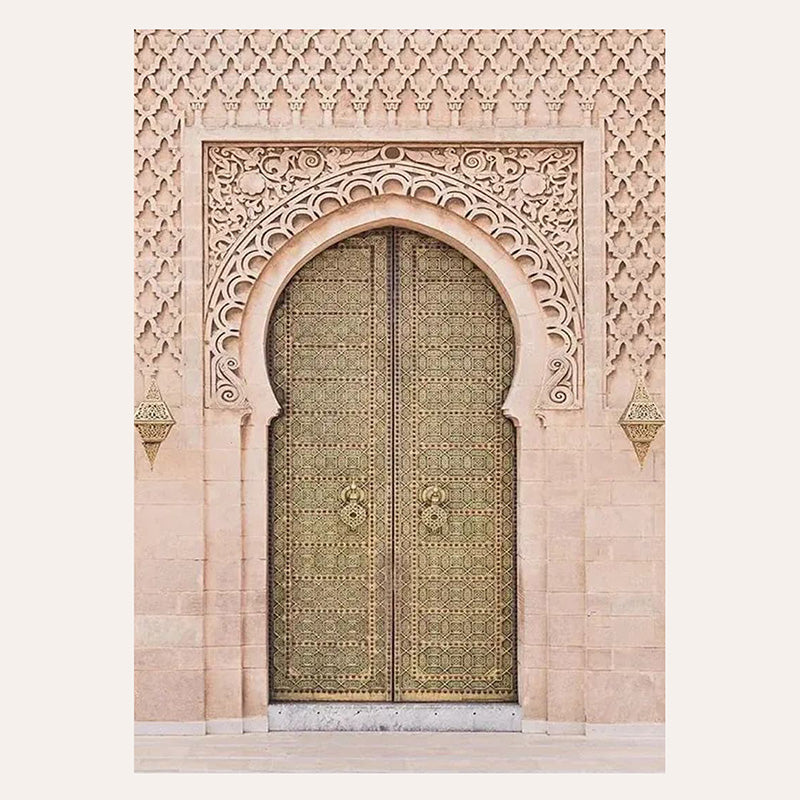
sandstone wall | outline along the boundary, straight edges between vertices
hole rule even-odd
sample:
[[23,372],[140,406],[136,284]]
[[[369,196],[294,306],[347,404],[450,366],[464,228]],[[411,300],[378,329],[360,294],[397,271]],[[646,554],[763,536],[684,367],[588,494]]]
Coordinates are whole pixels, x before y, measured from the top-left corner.
[[597,200],[598,217],[584,219],[584,242],[600,242],[596,254],[587,248],[575,311],[580,317],[578,397],[569,407],[544,409],[535,445],[519,454],[540,478],[520,485],[520,501],[536,509],[519,565],[528,585],[542,588],[522,598],[528,669],[519,676],[526,719],[573,725],[664,721],[664,454],[661,434],[642,470],[617,422],[640,370],[664,410],[664,36],[662,31],[139,31],[135,33],[136,401],[143,396],[147,379],[154,375],[177,423],[151,468],[139,443],[135,441],[136,721],[186,724],[176,730],[234,730],[262,724],[266,678],[266,598],[263,585],[263,518],[257,515],[259,488],[248,481],[242,454],[259,443],[247,417],[209,402],[205,331],[207,276],[186,252],[187,221],[202,203],[202,169],[183,151],[190,129],[257,132],[265,139],[401,139],[405,132],[416,140],[500,142],[525,130],[537,141],[570,141],[570,131],[594,130],[600,143],[598,167],[583,186]]

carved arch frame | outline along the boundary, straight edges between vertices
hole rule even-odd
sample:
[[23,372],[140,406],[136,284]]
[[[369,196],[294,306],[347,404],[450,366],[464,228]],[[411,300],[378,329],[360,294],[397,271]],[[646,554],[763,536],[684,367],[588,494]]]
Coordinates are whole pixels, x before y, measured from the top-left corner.
[[275,253],[250,290],[242,318],[240,333],[242,385],[247,387],[247,397],[253,424],[268,424],[281,410],[265,369],[265,341],[272,312],[284,288],[294,274],[316,255],[341,240],[366,230],[392,225],[409,228],[431,236],[456,248],[486,273],[508,307],[514,327],[516,354],[514,378],[503,407],[503,412],[519,426],[530,421],[535,414],[535,407],[529,403],[530,396],[538,396],[541,389],[547,350],[547,331],[544,317],[531,284],[517,266],[490,236],[456,214],[412,198],[399,195],[385,195],[356,201],[324,216],[297,233]]
[[[202,150],[204,142],[238,140],[251,143],[258,138],[241,129],[187,129],[184,133],[187,292],[185,314],[188,338],[203,345],[186,353],[185,391],[196,399],[183,412],[197,417],[203,441],[206,508],[204,526],[206,541],[217,540],[224,530],[229,551],[240,564],[238,586],[244,599],[239,640],[242,655],[238,682],[227,692],[237,694],[241,716],[221,718],[212,710],[219,701],[207,680],[206,732],[264,731],[267,726],[268,682],[266,621],[268,425],[280,409],[267,377],[264,347],[270,313],[289,278],[319,251],[357,232],[391,224],[419,230],[454,246],[485,271],[505,301],[514,323],[517,354],[515,376],[503,409],[517,427],[518,690],[523,719],[529,730],[546,729],[548,698],[548,655],[538,641],[530,641],[530,615],[547,619],[547,574],[541,563],[543,499],[532,487],[541,486],[541,457],[547,446],[539,401],[546,386],[551,334],[547,308],[520,264],[491,234],[463,216],[431,203],[400,194],[362,197],[310,222],[281,242],[259,273],[250,280],[236,330],[237,359],[244,395],[227,404],[214,402],[208,368],[213,353],[208,302],[216,289],[207,279],[203,234],[204,194]],[[546,129],[540,140],[590,143],[591,151],[583,163],[583,220],[589,234],[584,251],[593,265],[593,284],[602,273],[602,196],[600,190],[600,140],[593,129]],[[228,556],[214,560],[207,555],[205,583],[216,585],[229,566]],[[601,343],[603,297],[596,290],[592,318],[593,334]],[[335,129],[313,132],[322,142],[337,138]],[[453,140],[469,140],[470,132],[460,129]],[[414,132],[400,131],[397,140],[414,139]],[[583,414],[573,406],[570,412],[562,404],[560,413]],[[583,318],[583,297],[576,297]],[[524,131],[526,141],[531,141],[531,129]],[[480,142],[482,131],[471,133]],[[206,632],[214,624],[206,618]]]
[[[502,410],[515,424],[517,431],[517,561],[528,557],[533,550],[528,535],[536,532],[535,507],[521,503],[520,484],[537,480],[533,460],[524,458],[523,453],[541,449],[541,430],[531,398],[539,395],[546,366],[547,331],[544,317],[531,284],[511,257],[486,233],[454,213],[408,197],[389,195],[363,199],[324,216],[296,234],[276,252],[251,289],[242,319],[241,332],[241,368],[250,408],[247,430],[252,437],[244,453],[243,472],[266,489],[269,471],[267,439],[270,424],[281,410],[266,371],[265,340],[271,314],[284,288],[294,274],[316,255],[337,242],[361,231],[391,225],[406,227],[432,236],[460,251],[487,274],[507,306],[514,326],[516,355],[514,376]],[[524,696],[520,683],[532,668],[527,658],[523,597],[532,598],[541,587],[528,584],[529,572],[519,569],[518,574],[517,599],[517,665],[518,697]]]
[[487,145],[310,145],[239,145],[227,143],[207,146],[204,173],[208,206],[205,216],[206,274],[205,334],[208,345],[206,401],[209,406],[234,407],[247,404],[241,373],[239,347],[241,315],[255,279],[281,246],[311,222],[360,199],[392,194],[421,199],[429,204],[455,212],[492,235],[514,259],[537,291],[550,341],[546,378],[537,405],[542,408],[580,408],[582,404],[583,344],[581,178],[581,146],[571,144]]

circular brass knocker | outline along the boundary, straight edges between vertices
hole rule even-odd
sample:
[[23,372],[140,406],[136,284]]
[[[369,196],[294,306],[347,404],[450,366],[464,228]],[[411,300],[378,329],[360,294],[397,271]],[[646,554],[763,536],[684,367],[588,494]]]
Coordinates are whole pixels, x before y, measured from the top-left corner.
[[422,500],[425,505],[421,512],[421,518],[423,523],[431,530],[437,530],[443,527],[447,521],[448,517],[448,512],[441,506],[446,500],[446,494],[445,490],[438,486],[427,486],[423,491],[421,496]]
[[365,520],[367,515],[367,511],[363,504],[365,492],[353,481],[344,488],[341,493],[341,498],[344,504],[339,511],[339,515],[343,522],[352,529],[359,527]]

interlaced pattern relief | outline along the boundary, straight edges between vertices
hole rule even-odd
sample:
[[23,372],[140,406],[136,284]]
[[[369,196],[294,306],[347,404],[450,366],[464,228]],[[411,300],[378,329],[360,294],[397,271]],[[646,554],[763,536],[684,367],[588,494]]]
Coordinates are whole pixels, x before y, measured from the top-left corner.
[[264,146],[243,144],[207,144],[206,275],[207,402],[213,406],[246,406],[246,391],[239,367],[239,325],[250,289],[278,249],[311,221],[359,199],[398,191],[456,213],[489,233],[511,255],[533,286],[545,315],[549,342],[544,383],[537,405],[541,408],[579,408],[582,403],[582,306],[583,270],[580,195],[580,148],[574,145],[473,146],[323,145]]
[[140,373],[172,381],[182,368],[182,293],[181,128],[182,124],[282,126],[327,127],[394,126],[487,127],[487,142],[495,136],[493,128],[556,125],[600,125],[604,134],[606,265],[606,373],[612,395],[617,375],[622,393],[611,405],[625,404],[631,376],[643,369],[648,380],[662,381],[664,341],[664,236],[665,38],[662,30],[184,30],[140,30],[135,32],[135,137],[136,355]]

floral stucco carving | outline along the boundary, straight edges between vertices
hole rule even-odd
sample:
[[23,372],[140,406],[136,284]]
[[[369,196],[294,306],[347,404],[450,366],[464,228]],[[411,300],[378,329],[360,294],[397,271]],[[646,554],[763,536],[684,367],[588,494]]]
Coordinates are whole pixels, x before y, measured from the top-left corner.
[[243,405],[246,401],[237,359],[240,316],[252,285],[277,249],[305,224],[355,200],[396,191],[451,210],[486,230],[511,254],[534,285],[546,315],[551,346],[546,381],[539,405],[549,408],[573,408],[581,405],[582,270],[579,148],[571,145],[489,146],[402,146],[395,144],[360,146],[281,146],[210,144],[206,145],[206,277],[207,403],[214,405]]
[[664,32],[659,30],[602,30],[142,30],[135,32],[136,356],[142,374],[182,371],[182,284],[181,127],[185,124],[310,128],[429,127],[434,136],[437,128],[483,127],[490,142],[493,128],[594,125],[603,131],[607,301],[605,367],[609,395],[628,389],[633,375],[661,371],[664,343]]

